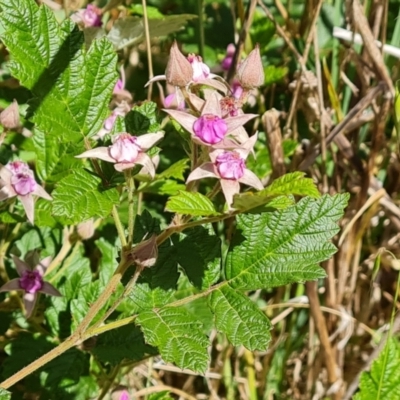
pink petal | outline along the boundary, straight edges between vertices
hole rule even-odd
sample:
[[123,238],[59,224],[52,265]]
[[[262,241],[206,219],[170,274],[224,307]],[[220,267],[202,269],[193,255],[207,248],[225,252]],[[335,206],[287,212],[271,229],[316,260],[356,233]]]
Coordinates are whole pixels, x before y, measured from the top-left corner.
[[193,135],[194,135],[193,126],[194,122],[198,119],[195,116],[191,115],[186,112],[180,111],[179,110],[163,109],[163,110],[179,123],[183,128]]
[[39,292],[50,295],[59,297],[63,295],[54,287],[54,286],[47,282],[43,282],[43,285]]
[[20,277],[21,276],[22,276],[24,272],[29,271],[31,271],[31,268],[23,261],[14,255],[12,255],[13,260],[17,271]]
[[35,268],[42,276],[44,276],[46,271],[50,264],[52,260],[52,256],[48,256],[39,262]]
[[136,160],[136,163],[142,165],[145,170],[153,179],[155,175],[155,168],[153,163],[151,159],[147,154],[143,153],[140,153]]
[[75,158],[96,158],[100,159],[104,161],[115,163],[115,161],[109,154],[109,152],[108,147],[100,147],[86,151],[83,153],[79,155],[75,156]]
[[11,186],[7,185],[8,186],[3,186],[0,191],[0,201],[13,197],[15,197],[17,194],[13,189]]
[[136,162],[132,162],[134,163],[118,163],[114,164],[114,169],[120,172],[121,172],[125,170],[133,168],[136,164]]
[[247,159],[248,155],[251,152],[255,157],[254,150],[254,146],[258,138],[258,133],[254,134],[256,135],[251,136],[248,140],[241,144],[242,145],[235,150],[239,152],[239,154],[245,159]]
[[243,177],[239,179],[239,182],[255,188],[258,190],[260,190],[264,189],[264,187],[262,183],[258,177],[251,171],[249,169],[245,169]]
[[220,104],[218,96],[214,91],[208,98],[202,110],[201,115],[210,114],[216,115],[220,118],[222,117]]
[[0,179],[4,180],[5,183],[8,184],[11,182],[12,173],[9,169],[4,166],[0,166]]
[[157,81],[166,80],[166,75],[160,75],[156,76],[152,78],[148,81],[144,87],[146,87],[150,85],[150,83],[156,82]]
[[205,101],[196,95],[192,93],[188,93],[189,100],[192,105],[197,111],[201,111],[205,103]]
[[205,78],[205,79],[198,80],[198,81],[192,84],[192,86],[203,85],[205,85],[211,87],[220,91],[226,95],[228,91],[229,90],[227,86],[221,82],[209,78]]
[[230,132],[230,135],[234,137],[234,138],[238,140],[238,142],[243,144],[245,142],[249,139],[249,137],[245,129],[241,126],[242,127],[239,127]]
[[142,135],[137,137],[137,144],[145,151],[152,147],[153,146],[160,140],[164,137],[164,132],[158,132],[156,133],[150,133]]
[[36,293],[35,294],[31,293],[25,293],[23,297],[26,314],[26,318],[29,318],[32,314],[33,311],[38,297]]
[[26,215],[29,221],[33,226],[34,222],[34,200],[32,194],[27,194],[29,195],[22,196],[18,196],[25,210]]
[[240,115],[233,117],[229,117],[224,120],[226,121],[228,128],[228,132],[232,132],[233,131],[239,127],[243,126],[246,123],[252,119],[258,117],[258,115],[256,114],[242,114],[244,115]]
[[46,199],[51,201],[52,200],[53,200],[51,196],[39,185],[37,185],[35,189],[32,193],[38,196]]
[[19,282],[19,281],[18,277],[17,279],[13,279],[6,283],[2,286],[0,288],[0,292],[3,292],[15,290],[21,290]]
[[234,180],[221,179],[220,181],[222,190],[227,203],[229,207],[229,209],[233,202],[233,196],[238,193],[240,192],[240,185],[238,181]]
[[215,172],[214,164],[212,163],[204,163],[199,167],[192,171],[188,177],[186,183],[187,183],[191,181],[197,180],[205,178],[215,178],[219,179],[219,177]]

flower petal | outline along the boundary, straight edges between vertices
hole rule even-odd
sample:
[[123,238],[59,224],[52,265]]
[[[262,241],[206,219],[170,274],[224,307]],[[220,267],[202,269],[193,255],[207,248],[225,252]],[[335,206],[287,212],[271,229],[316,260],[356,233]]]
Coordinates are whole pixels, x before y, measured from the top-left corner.
[[214,164],[209,162],[203,164],[199,167],[193,170],[188,177],[186,181],[186,183],[190,182],[191,181],[197,180],[205,178],[215,178],[220,179],[219,175],[217,175],[215,171]]
[[43,282],[43,285],[39,292],[50,295],[54,296],[61,297],[62,295],[54,286],[47,282]]
[[220,104],[219,99],[216,93],[214,91],[208,98],[202,110],[201,115],[210,114],[218,116],[220,119],[222,116],[221,108]]
[[153,146],[160,140],[164,137],[164,132],[158,132],[156,133],[150,133],[142,135],[137,137],[137,143],[141,148],[141,149],[145,151],[152,147]]
[[205,101],[196,95],[192,93],[188,93],[188,97],[191,104],[196,110],[200,112],[204,105]]
[[52,256],[49,256],[45,258],[38,263],[35,268],[42,276],[44,276],[46,271],[50,264],[52,260]]
[[228,127],[228,133],[229,133],[233,131],[239,127],[242,126],[249,121],[254,118],[258,117],[258,115],[256,114],[241,114],[243,115],[238,115],[234,117],[229,117],[225,119],[226,123]]
[[20,276],[21,276],[27,271],[31,271],[31,269],[29,265],[14,255],[12,255],[13,260],[17,271],[19,275]]
[[211,87],[220,91],[226,95],[229,89],[224,83],[209,78],[205,78],[205,79],[198,80],[197,82],[192,83],[191,87],[192,86],[205,85]]
[[148,155],[144,153],[140,153],[136,160],[136,163],[142,165],[145,170],[153,179],[155,175],[155,168],[153,163],[151,159]]
[[3,292],[15,290],[21,290],[21,289],[18,278],[14,279],[13,279],[6,283],[2,286],[0,288],[0,292]]
[[131,162],[133,163],[118,163],[114,164],[114,167],[116,171],[121,172],[125,170],[133,168],[136,164],[136,162]]
[[42,186],[38,185],[36,185],[36,187],[34,191],[32,193],[38,196],[46,199],[50,201],[54,199],[46,192]]
[[166,80],[166,75],[159,75],[157,76],[156,76],[152,78],[146,83],[144,87],[146,87],[150,85],[152,83],[157,81]]
[[193,135],[194,135],[193,124],[198,119],[194,116],[182,111],[169,109],[163,109],[163,110],[179,123],[181,126]]
[[238,193],[240,192],[240,186],[239,182],[235,180],[221,179],[220,181],[222,190],[227,203],[229,207],[229,209],[233,202],[233,196]]
[[13,189],[11,185],[6,185],[8,186],[3,186],[0,191],[0,201],[17,196],[17,194]]
[[9,169],[2,165],[0,167],[0,179],[4,181],[7,185],[8,184],[11,182],[12,173]]
[[19,195],[18,197],[20,200],[25,210],[26,215],[29,221],[33,226],[34,222],[34,200],[32,194],[28,194],[24,196]]
[[245,169],[243,177],[239,179],[239,182],[255,188],[258,190],[260,190],[264,189],[264,187],[262,183],[258,177],[251,171],[249,169]]
[[28,318],[31,316],[35,306],[38,296],[35,292],[35,294],[31,293],[25,293],[23,297],[26,314],[26,318]]
[[83,153],[79,155],[75,156],[75,158],[96,158],[100,159],[104,161],[115,163],[115,160],[110,156],[108,147],[100,147],[86,151]]

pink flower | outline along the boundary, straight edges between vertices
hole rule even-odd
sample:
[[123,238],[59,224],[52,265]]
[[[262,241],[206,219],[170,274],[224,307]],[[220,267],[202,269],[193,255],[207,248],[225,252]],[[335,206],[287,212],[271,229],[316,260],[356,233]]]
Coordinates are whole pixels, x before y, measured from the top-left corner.
[[94,5],[90,4],[85,8],[87,9],[82,9],[73,14],[71,18],[74,22],[86,28],[89,27],[102,27],[101,15],[102,13],[101,9]]
[[226,134],[228,129],[226,122],[221,118],[213,114],[204,114],[194,122],[193,129],[196,136],[201,139],[204,143],[213,145],[222,141]]
[[162,131],[157,133],[149,133],[136,137],[126,133],[121,133],[113,137],[113,144],[107,147],[100,147],[86,151],[75,157],[80,158],[96,158],[116,164],[114,166],[117,171],[121,171],[132,168],[136,165],[142,165],[145,172],[149,173],[152,178],[155,174],[155,168],[153,163],[150,158],[145,152],[163,138],[164,134]]
[[0,201],[17,196],[20,200],[25,210],[28,219],[33,225],[34,221],[34,200],[33,195],[39,196],[48,200],[52,200],[52,197],[35,181],[33,172],[26,163],[19,161],[14,161],[4,166],[0,166]]
[[249,153],[252,150],[258,135],[254,135],[241,147],[232,151],[228,151],[221,149],[216,149],[209,153],[211,161],[203,164],[191,172],[186,182],[207,178],[216,178],[220,180],[222,190],[230,210],[233,202],[234,195],[240,192],[240,183],[253,187],[259,190],[263,190],[263,185],[257,176],[251,171],[246,168],[245,161]]
[[117,94],[120,91],[124,89],[124,82],[120,79],[118,79],[115,85],[113,90],[113,94]]
[[196,54],[189,54],[188,59],[188,60],[192,66],[193,70],[193,74],[192,78],[193,82],[198,82],[204,80],[208,78],[210,74],[210,69],[206,64],[202,62],[202,58],[199,56],[194,55]]
[[31,316],[38,297],[38,293],[43,293],[55,296],[61,296],[61,293],[49,283],[43,280],[43,276],[51,261],[51,257],[47,257],[41,261],[33,268],[32,268],[26,263],[15,256],[13,256],[13,260],[20,278],[13,279],[0,287],[0,292],[3,292],[15,290],[20,290],[25,292],[23,297],[26,314],[27,319]]
[[222,145],[228,141],[224,138],[230,133],[233,132],[253,118],[258,116],[255,114],[242,114],[231,117],[231,115],[223,119],[220,101],[216,93],[212,93],[202,107],[201,117],[197,117],[184,111],[163,109],[193,136],[191,137],[196,143],[208,146],[221,143]]
[[234,44],[229,44],[227,48],[226,55],[224,59],[222,60],[221,65],[222,69],[226,71],[228,71],[232,65],[233,59],[235,52],[236,49]]

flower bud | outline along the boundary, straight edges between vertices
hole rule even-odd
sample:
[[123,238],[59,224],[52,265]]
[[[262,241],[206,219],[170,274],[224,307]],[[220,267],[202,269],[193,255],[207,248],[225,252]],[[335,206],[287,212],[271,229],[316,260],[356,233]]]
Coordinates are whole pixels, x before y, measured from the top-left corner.
[[15,129],[19,127],[20,127],[20,119],[19,115],[18,104],[16,100],[14,100],[9,106],[0,113],[0,123],[7,129]]
[[143,241],[137,245],[130,251],[130,255],[132,259],[140,268],[151,267],[155,265],[158,255],[157,236],[153,234],[149,239]]
[[250,53],[246,58],[240,65],[237,71],[237,77],[242,87],[246,89],[250,89],[255,88],[261,86],[264,82],[264,71],[260,55],[258,43],[256,46]]
[[166,70],[166,79],[168,83],[174,86],[181,87],[185,87],[192,81],[193,75],[193,69],[191,64],[184,56],[180,51],[175,40],[172,46],[170,51],[170,55]]

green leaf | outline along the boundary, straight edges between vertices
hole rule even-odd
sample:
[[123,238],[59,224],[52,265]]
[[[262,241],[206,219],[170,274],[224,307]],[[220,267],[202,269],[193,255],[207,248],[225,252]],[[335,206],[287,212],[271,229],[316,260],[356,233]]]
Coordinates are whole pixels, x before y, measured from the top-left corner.
[[174,178],[183,181],[185,180],[183,174],[188,168],[189,159],[187,158],[183,158],[175,163],[158,175],[158,178]]
[[[115,22],[107,37],[117,50],[140,43],[144,40],[144,28],[143,19],[135,16],[132,16],[120,19]],[[149,25],[150,37],[155,37],[164,36],[182,29],[188,21],[197,17],[197,15],[185,14],[176,15],[164,16],[160,18],[149,18]]]
[[219,239],[212,230],[212,227],[199,226],[186,231],[180,235],[180,242],[175,245],[177,253],[177,258],[179,263],[184,270],[190,282],[198,289],[206,289],[216,282],[220,276],[221,262],[221,243]]
[[89,173],[82,169],[72,170],[70,175],[62,179],[57,185],[56,189],[52,192],[53,200],[53,215],[63,217],[69,224],[73,224],[84,221],[92,217],[105,217],[109,215],[113,205],[119,203],[119,195],[117,189],[113,188],[106,190],[102,187],[102,183],[100,178]]
[[156,311],[146,311],[138,315],[137,320],[143,332],[147,343],[158,348],[163,358],[166,362],[172,362],[182,369],[187,368],[197,372],[204,373],[207,368],[209,356],[207,349],[209,342],[207,338],[202,332],[201,323],[197,320],[187,311],[183,308],[164,307]]
[[[0,400],[11,400],[11,395],[12,393],[4,389],[0,388]],[[154,398],[153,400],[155,400]],[[161,398],[160,400],[162,400]]]
[[293,202],[290,198],[286,200],[281,196],[290,196],[294,195],[301,196],[320,197],[320,194],[316,186],[311,178],[305,178],[303,172],[295,172],[286,174],[278,178],[270,185],[261,191],[253,193],[243,193],[235,195],[234,198],[233,207],[240,210],[247,210],[264,205],[269,205],[276,197],[280,197],[279,202],[274,201],[271,207],[281,208],[285,208]]
[[158,109],[156,103],[147,101],[139,106],[134,106],[131,111],[129,111],[125,118],[126,131],[134,135],[139,135],[147,133],[155,133],[161,130],[161,126],[158,121],[157,115]]
[[125,360],[133,362],[142,360],[149,355],[157,355],[157,349],[146,344],[145,345],[143,334],[138,327],[131,325],[127,325],[107,332],[99,336],[95,346],[91,352],[102,362],[109,363],[112,365],[116,365]]
[[272,287],[321,278],[325,276],[324,270],[317,265],[321,262],[330,258],[338,249],[329,241],[339,230],[336,222],[343,216],[343,209],[347,205],[348,194],[331,196],[324,196],[318,199],[304,198],[299,203],[284,210],[259,215],[253,214],[239,215],[237,223],[237,231],[232,241],[230,250],[227,257],[225,273],[233,288],[245,290],[254,290],[266,287]]
[[389,400],[397,400],[400,392],[400,371],[399,367],[400,357],[400,343],[393,338],[389,339],[384,348],[376,360],[372,364],[370,372],[363,372],[360,381],[360,391],[357,395],[357,399],[362,400],[378,400],[382,399]]
[[218,213],[210,199],[198,192],[194,192],[180,191],[178,195],[170,197],[170,198],[167,202],[165,209],[168,211],[181,214],[185,214],[195,216],[206,216],[217,215]]
[[186,184],[178,183],[176,180],[169,179],[165,180],[158,180],[154,181],[147,185],[143,188],[138,188],[145,193],[151,193],[161,195],[166,195],[173,196],[177,195],[180,191],[184,191],[186,188]]
[[116,66],[117,58],[111,44],[106,39],[96,40],[87,53],[83,51],[84,43],[84,35],[71,20],[67,19],[59,26],[53,12],[46,6],[38,7],[33,0],[0,0],[0,5],[3,10],[0,16],[0,21],[4,28],[1,38],[11,55],[10,71],[23,85],[32,91],[34,99],[28,111],[28,115],[34,115],[34,121],[42,132],[60,138],[65,142],[83,139],[84,136],[92,136],[99,131],[108,112],[108,105],[113,88],[117,79]]
[[148,400],[173,400],[173,399],[168,391],[161,391],[161,392],[150,394],[150,397],[149,395]]
[[218,330],[225,333],[231,343],[235,346],[243,345],[250,350],[266,350],[271,338],[270,332],[271,328],[271,323],[262,311],[248,297],[226,285],[213,291],[210,297],[209,302],[212,311],[215,315],[216,326]]
[[83,145],[77,145],[70,142],[66,143],[62,142],[61,138],[54,135],[45,134],[39,130],[35,130],[33,141],[36,151],[37,156],[35,165],[37,174],[38,174],[41,180],[49,182],[57,182],[64,177],[68,175],[70,170],[78,168],[82,165],[82,161],[74,157],[78,154],[84,151]]
[[105,240],[105,238],[101,238],[95,242],[101,253],[101,258],[99,264],[99,280],[104,288],[111,278],[118,265],[117,259],[118,257],[118,250],[115,244],[113,244]]
[[264,68],[265,81],[264,84],[268,86],[281,81],[286,77],[289,71],[288,67],[285,66],[281,67],[277,67],[273,65],[269,65]]

